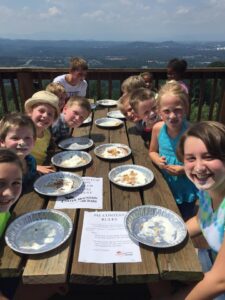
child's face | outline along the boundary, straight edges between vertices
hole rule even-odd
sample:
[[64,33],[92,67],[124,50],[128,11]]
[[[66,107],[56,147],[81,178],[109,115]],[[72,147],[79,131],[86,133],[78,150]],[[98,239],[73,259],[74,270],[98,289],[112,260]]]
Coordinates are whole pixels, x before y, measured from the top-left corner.
[[51,105],[47,104],[41,104],[39,105],[34,107],[31,112],[28,113],[29,117],[30,116],[34,123],[37,129],[44,130],[51,126],[54,121],[55,115],[55,110]]
[[180,75],[171,68],[167,68],[167,76],[168,80],[176,80],[176,81],[180,80]]
[[212,156],[208,151],[205,145],[201,139],[195,137],[189,136],[186,140],[184,144],[184,165],[185,171],[189,179],[195,184],[198,189],[204,190],[219,191],[224,188],[225,182],[225,163],[219,159]]
[[145,82],[147,88],[151,89],[153,86],[153,79],[150,77],[146,75],[144,76],[143,77],[143,78]]
[[14,127],[9,130],[6,136],[5,140],[0,142],[1,147],[3,147],[14,150],[18,156],[22,159],[24,159],[31,151],[34,146],[35,141],[34,138],[34,133],[32,129],[28,127]]
[[150,100],[143,101],[138,103],[137,108],[137,114],[140,118],[146,122],[154,122],[157,118],[158,115],[157,114],[155,99],[148,99]]
[[85,79],[87,75],[87,71],[85,70],[79,69],[71,72],[72,78],[74,81],[81,81]]
[[81,107],[78,103],[75,103],[71,106],[69,106],[65,105],[63,111],[65,121],[70,128],[76,128],[80,126],[83,122],[89,115],[89,112],[85,109]]
[[9,211],[10,207],[16,202],[20,195],[22,190],[22,170],[14,163],[1,163],[0,166],[0,212],[4,212]]
[[130,105],[129,100],[128,100],[124,102],[123,105],[123,114],[125,115],[126,119],[132,122],[138,122],[140,119],[134,111]]
[[171,94],[167,94],[161,97],[159,112],[162,119],[170,129],[173,129],[180,128],[182,124],[182,122],[185,117],[185,109],[184,109],[182,101],[180,100],[178,96]]

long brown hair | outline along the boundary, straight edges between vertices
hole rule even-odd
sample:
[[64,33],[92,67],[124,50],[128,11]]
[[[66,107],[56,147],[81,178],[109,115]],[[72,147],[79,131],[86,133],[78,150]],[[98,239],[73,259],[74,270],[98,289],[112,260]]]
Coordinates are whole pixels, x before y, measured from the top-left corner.
[[201,139],[202,141],[205,145],[210,155],[224,162],[225,162],[225,126],[221,123],[213,121],[202,121],[200,122],[195,124],[190,127],[182,136],[178,145],[177,151],[177,155],[180,161],[184,161],[184,144],[187,138],[191,136],[194,137]]

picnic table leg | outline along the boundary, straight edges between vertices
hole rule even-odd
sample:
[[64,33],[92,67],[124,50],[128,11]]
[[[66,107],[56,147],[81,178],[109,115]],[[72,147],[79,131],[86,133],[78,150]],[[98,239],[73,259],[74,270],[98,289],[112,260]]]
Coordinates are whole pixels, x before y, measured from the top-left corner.
[[168,297],[168,300],[173,290],[172,286],[170,281],[168,281],[160,280],[156,282],[152,282],[147,284],[149,291],[151,295],[151,299],[159,299],[161,297]]
[[66,295],[68,293],[69,289],[68,285],[67,283],[57,284],[42,284],[36,285],[28,284],[24,284],[21,282],[18,287],[14,297],[14,300],[30,299],[35,300],[46,300],[56,294]]

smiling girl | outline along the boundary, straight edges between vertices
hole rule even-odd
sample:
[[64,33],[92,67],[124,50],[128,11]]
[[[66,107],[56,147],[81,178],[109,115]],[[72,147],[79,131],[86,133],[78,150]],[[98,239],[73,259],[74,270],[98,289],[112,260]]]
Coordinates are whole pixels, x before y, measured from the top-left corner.
[[171,190],[182,215],[184,219],[188,219],[194,215],[195,201],[197,198],[197,189],[184,173],[183,163],[179,161],[176,155],[176,149],[180,138],[189,126],[188,122],[186,120],[186,114],[188,110],[188,96],[178,82],[166,83],[162,88],[161,88],[157,99],[158,105],[158,111],[162,121],[157,123],[153,126],[152,134],[149,152],[150,157],[155,164],[160,168]]
[[185,172],[191,181],[200,189],[199,198],[199,211],[198,215],[190,219],[187,223],[188,231],[191,237],[196,236],[202,232],[212,250],[213,265],[211,269],[205,273],[203,280],[196,285],[187,296],[176,295],[173,299],[201,300],[206,299],[225,299],[221,298],[225,292],[225,270],[224,266],[225,258],[225,242],[224,238],[225,222],[225,126],[217,122],[209,121],[203,121],[193,126],[185,133],[181,139],[178,151],[178,156],[184,163]]

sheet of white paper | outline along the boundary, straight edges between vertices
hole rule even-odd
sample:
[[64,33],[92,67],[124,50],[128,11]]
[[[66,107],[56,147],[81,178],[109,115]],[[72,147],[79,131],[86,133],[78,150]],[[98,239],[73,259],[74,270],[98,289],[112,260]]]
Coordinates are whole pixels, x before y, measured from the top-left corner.
[[103,205],[103,178],[87,177],[83,177],[84,184],[83,184],[81,188],[73,193],[63,196],[57,197],[54,209],[70,209],[83,208],[98,209],[102,209]]
[[78,262],[95,263],[113,263],[136,262],[141,262],[142,260],[139,246],[134,243],[129,237],[124,225],[124,217],[126,214],[126,212],[115,211],[103,212],[85,212],[84,217],[82,233],[79,253]]

